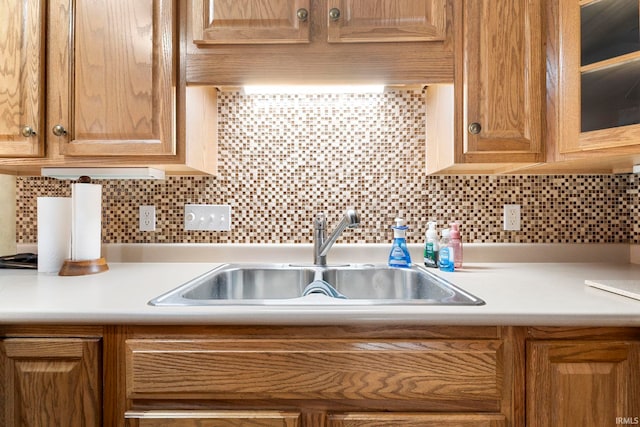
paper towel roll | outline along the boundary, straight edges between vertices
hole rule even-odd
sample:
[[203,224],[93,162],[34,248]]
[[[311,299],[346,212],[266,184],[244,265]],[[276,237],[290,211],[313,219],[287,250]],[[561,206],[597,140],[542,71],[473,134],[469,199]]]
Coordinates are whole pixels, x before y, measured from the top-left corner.
[[102,186],[98,184],[78,183],[72,184],[72,210],[71,215],[72,221],[71,238],[71,260],[76,261],[94,260],[101,257],[101,220],[102,216],[101,207],[101,200]]
[[38,258],[38,272],[51,273],[57,273],[60,269],[65,259],[70,258],[71,230],[71,198],[55,197],[37,197],[37,236]]

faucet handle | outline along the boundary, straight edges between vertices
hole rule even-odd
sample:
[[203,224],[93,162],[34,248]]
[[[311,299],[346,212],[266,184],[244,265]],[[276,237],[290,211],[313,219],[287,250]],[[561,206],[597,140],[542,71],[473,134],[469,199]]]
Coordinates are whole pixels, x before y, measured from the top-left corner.
[[356,210],[354,209],[348,209],[345,213],[345,217],[347,221],[347,227],[350,228],[355,228],[359,227],[361,220],[360,222],[360,217]]

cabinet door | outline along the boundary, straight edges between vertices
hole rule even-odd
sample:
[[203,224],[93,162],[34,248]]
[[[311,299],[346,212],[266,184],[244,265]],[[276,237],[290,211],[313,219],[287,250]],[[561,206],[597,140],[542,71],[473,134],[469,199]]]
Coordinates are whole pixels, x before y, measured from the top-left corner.
[[49,81],[48,132],[60,124],[67,133],[50,134],[50,140],[57,144],[60,154],[68,156],[131,156],[170,155],[175,153],[175,137],[174,133],[176,82],[174,55],[175,21],[173,0],[51,0],[49,4],[49,48],[48,77]]
[[364,413],[362,414],[335,414],[328,417],[328,427],[501,427],[506,426],[505,416],[501,415],[473,414],[404,414],[382,413]]
[[463,97],[457,97],[465,107],[463,114],[463,137],[462,156],[465,163],[500,162],[508,163],[537,162],[543,160],[543,144],[542,140],[544,91],[545,84],[542,36],[542,0],[465,0],[463,14],[462,79],[456,79]]
[[607,0],[586,2],[558,2],[558,21],[557,48],[550,68],[552,77],[557,81],[557,96],[558,110],[555,117],[558,136],[558,150],[561,155],[593,150],[601,150],[593,154],[601,157],[603,153],[620,154],[637,154],[640,137],[640,37],[638,31],[638,24],[640,17],[640,3],[636,0]]
[[102,401],[101,389],[100,348],[99,340],[62,338],[58,339],[20,338],[13,338],[0,341],[0,424],[7,427],[19,426],[42,427],[91,426],[100,426]]
[[219,44],[257,44],[306,43],[310,41],[309,35],[310,19],[310,0],[192,0],[193,40],[196,45]]
[[553,427],[558,426],[571,427],[616,425],[622,423],[619,417],[640,417],[640,342],[577,341],[563,342],[542,341],[527,343],[527,427]]
[[141,412],[133,411],[128,411],[125,415],[128,427],[298,427],[300,423],[300,413],[296,412],[282,411],[254,410],[256,411],[228,410],[209,411],[203,410],[183,410],[169,411],[154,410]]
[[43,113],[44,95],[44,0],[0,0],[0,74],[0,157],[34,157],[43,155],[44,117]]
[[336,43],[353,42],[394,42],[417,41],[440,41],[445,39],[446,19],[445,0],[329,0],[327,4],[328,28],[328,41]]

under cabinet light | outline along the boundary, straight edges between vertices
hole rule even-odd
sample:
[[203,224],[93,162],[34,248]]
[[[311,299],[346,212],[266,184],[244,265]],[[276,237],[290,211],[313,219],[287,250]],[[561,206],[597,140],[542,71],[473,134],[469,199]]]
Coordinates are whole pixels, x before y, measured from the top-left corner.
[[76,180],[81,176],[88,176],[93,179],[152,179],[165,180],[165,173],[163,170],[147,167],[97,168],[88,167],[86,168],[77,168],[47,167],[41,169],[41,175],[43,176],[67,180]]
[[276,94],[298,94],[302,95],[315,94],[378,94],[384,92],[385,85],[247,85],[243,87],[244,93],[248,95],[259,94],[267,95]]

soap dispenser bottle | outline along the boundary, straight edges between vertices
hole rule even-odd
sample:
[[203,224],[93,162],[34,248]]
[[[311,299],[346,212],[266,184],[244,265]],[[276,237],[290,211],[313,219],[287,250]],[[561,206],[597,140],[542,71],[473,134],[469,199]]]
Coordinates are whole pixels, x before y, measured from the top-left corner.
[[455,268],[454,264],[455,254],[455,249],[451,246],[450,233],[450,229],[447,228],[442,230],[442,237],[440,242],[439,261],[439,269],[442,271],[453,272]]
[[388,266],[393,267],[407,268],[411,267],[411,258],[406,243],[406,230],[409,228],[405,225],[405,221],[401,218],[395,218],[395,225],[391,227],[394,231],[394,238],[388,260]]
[[455,269],[462,268],[463,260],[463,251],[461,237],[459,229],[459,223],[455,222],[450,224],[451,232],[450,231],[451,242],[450,244],[454,251],[454,263]]
[[428,222],[428,229],[425,235],[424,260],[424,265],[427,267],[437,268],[438,266],[439,243],[438,242],[436,226],[438,224],[435,222]]

